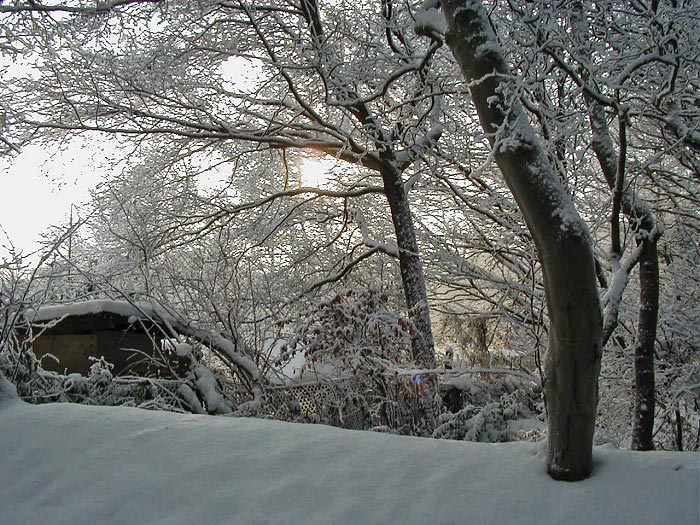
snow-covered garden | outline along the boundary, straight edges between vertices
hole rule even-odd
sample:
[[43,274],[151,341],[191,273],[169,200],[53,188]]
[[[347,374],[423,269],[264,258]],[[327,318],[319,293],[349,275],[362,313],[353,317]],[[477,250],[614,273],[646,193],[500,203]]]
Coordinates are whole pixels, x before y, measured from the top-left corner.
[[0,211],[20,202],[0,226],[0,523],[353,523],[698,523],[700,427],[700,62],[697,33],[700,4],[686,1],[338,0],[187,1],[173,0],[0,0],[0,177],[44,176],[57,190],[93,178],[89,200],[72,203],[62,222],[53,220],[29,250],[15,244],[10,233],[48,211],[30,191],[0,196]]
[[126,408],[58,404],[34,406],[4,397],[0,402],[0,523],[11,525],[75,525],[152,523],[175,524],[417,524],[577,524],[696,525],[700,514],[700,456],[675,452],[642,453],[618,450],[610,445],[594,448],[594,476],[580,483],[556,483],[546,474],[543,443],[484,444],[406,437],[255,419],[183,415]]

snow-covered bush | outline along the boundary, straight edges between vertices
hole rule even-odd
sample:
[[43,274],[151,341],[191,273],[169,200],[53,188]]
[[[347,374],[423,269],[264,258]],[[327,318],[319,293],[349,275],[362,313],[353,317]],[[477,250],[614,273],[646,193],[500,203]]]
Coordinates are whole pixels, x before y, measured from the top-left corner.
[[506,441],[507,432],[506,415],[498,402],[493,402],[481,407],[469,404],[456,413],[442,413],[438,419],[439,425],[433,433],[432,437],[440,439],[451,439],[469,441],[492,442],[499,442]]
[[[37,364],[30,373],[25,365],[17,366],[19,353],[5,350],[0,355],[0,371],[16,385],[19,396],[27,402],[38,404],[54,402],[68,402],[93,405],[116,406],[129,406],[149,409],[179,412],[190,412],[189,406],[184,398],[179,394],[178,389],[182,381],[139,377],[113,377],[111,373],[111,365],[102,358],[95,361],[88,376],[75,373],[64,375],[44,370]],[[34,356],[29,350],[23,354]],[[15,375],[11,375],[13,371],[21,371]]]
[[[494,374],[483,380],[473,375],[453,376],[461,373],[456,370],[445,370],[444,378],[440,380],[441,397],[431,398],[422,388],[426,376],[415,369],[410,358],[412,324],[409,318],[397,313],[392,307],[389,295],[375,288],[338,292],[300,315],[297,320],[283,323],[288,341],[280,356],[280,363],[302,354],[306,360],[296,380],[332,383],[337,387],[338,400],[325,399],[320,402],[335,404],[336,410],[342,412],[347,400],[353,398],[352,408],[363,411],[366,422],[364,427],[382,431],[441,438],[504,441],[508,436],[507,422],[519,418],[531,418],[537,415],[540,407],[535,406],[539,397],[533,382],[509,375]],[[328,418],[318,421],[331,424],[343,424]],[[329,414],[328,410],[318,410],[314,413]]]
[[354,408],[361,407],[366,414],[366,428],[380,427],[396,432],[427,435],[433,428],[424,428],[427,421],[433,420],[439,407],[430,399],[422,399],[419,382],[420,374],[416,375],[417,380],[402,380],[401,372],[413,368],[411,360],[411,340],[413,325],[408,317],[396,312],[391,302],[390,295],[375,287],[338,292],[299,314],[296,319],[283,321],[280,325],[288,342],[283,347],[277,363],[280,365],[301,354],[305,360],[296,381],[340,382],[353,385],[353,390],[344,392],[341,399],[335,400],[340,411],[350,399]]
[[533,383],[505,375],[498,375],[486,381],[473,376],[448,379],[443,385],[443,389],[451,393],[459,392],[458,404],[453,400],[452,411],[446,411],[439,416],[437,426],[432,434],[433,438],[488,442],[499,442],[530,437],[520,433],[516,436],[511,430],[509,423],[524,419],[534,419],[539,416],[543,408],[538,401],[539,391]]
[[10,382],[0,373],[0,405],[8,401],[18,399],[18,396],[15,385]]
[[395,313],[391,308],[389,295],[375,288],[348,290],[333,295],[300,314],[293,322],[283,321],[279,325],[291,331],[288,343],[282,348],[279,363],[300,353],[306,358],[300,377],[316,374],[316,370],[323,368],[321,375],[330,375],[340,377],[354,376],[361,372],[372,373],[409,362],[412,324],[408,317]]

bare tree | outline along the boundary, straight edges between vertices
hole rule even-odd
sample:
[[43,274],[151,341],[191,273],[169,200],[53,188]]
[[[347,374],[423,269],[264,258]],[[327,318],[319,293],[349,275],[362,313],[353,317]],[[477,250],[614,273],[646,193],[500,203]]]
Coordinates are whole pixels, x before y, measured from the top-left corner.
[[[17,83],[17,93],[39,90],[44,94],[33,101],[15,102],[11,131],[43,129],[58,132],[102,132],[179,145],[183,154],[210,149],[231,155],[230,143],[281,150],[314,150],[360,166],[379,174],[395,231],[397,255],[407,306],[415,320],[414,357],[420,366],[430,369],[435,363],[426,289],[404,178],[405,171],[439,138],[440,85],[431,65],[442,41],[418,39],[412,32],[411,6],[407,3],[385,3],[382,8],[341,2],[327,7],[329,24],[324,23],[320,6],[306,0],[298,3],[207,2],[200,4],[119,2],[92,9],[59,5],[34,8],[32,3],[2,6],[5,16],[25,16],[25,26],[41,34],[42,60],[37,77]],[[227,79],[220,71],[229,60],[260,66],[258,77],[246,86]],[[336,197],[346,198],[358,189],[350,180]],[[103,36],[108,29],[119,35],[119,44]],[[368,252],[377,253],[376,246],[368,246]]]

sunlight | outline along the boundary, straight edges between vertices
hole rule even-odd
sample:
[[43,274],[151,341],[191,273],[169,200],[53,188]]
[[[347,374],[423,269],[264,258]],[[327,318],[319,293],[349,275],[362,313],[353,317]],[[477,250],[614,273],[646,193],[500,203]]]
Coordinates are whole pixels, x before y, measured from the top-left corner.
[[314,155],[303,158],[300,163],[301,182],[302,186],[307,186],[319,188],[327,187],[332,170],[337,161],[329,156],[319,157]]

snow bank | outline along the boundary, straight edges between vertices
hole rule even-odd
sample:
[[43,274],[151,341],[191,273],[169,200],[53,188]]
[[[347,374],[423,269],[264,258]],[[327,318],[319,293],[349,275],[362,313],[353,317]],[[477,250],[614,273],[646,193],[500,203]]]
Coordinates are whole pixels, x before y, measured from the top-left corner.
[[0,373],[0,407],[4,404],[9,402],[18,400],[18,396],[16,388],[13,384],[9,381]]
[[611,524],[616,523],[694,525],[698,524],[699,455],[687,453],[633,453],[604,448],[595,450],[595,477],[575,484],[552,481],[545,473],[542,445],[519,443],[491,445],[404,437],[261,420],[159,413],[120,407],[100,407],[59,404],[36,406],[11,402],[0,409],[0,522],[10,524],[130,524],[134,523],[205,524],[458,524]]

